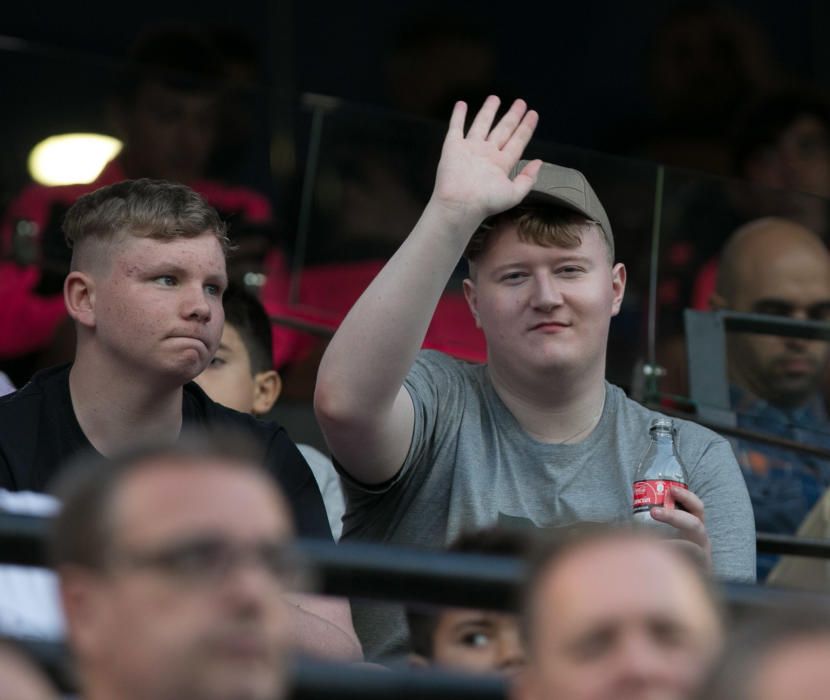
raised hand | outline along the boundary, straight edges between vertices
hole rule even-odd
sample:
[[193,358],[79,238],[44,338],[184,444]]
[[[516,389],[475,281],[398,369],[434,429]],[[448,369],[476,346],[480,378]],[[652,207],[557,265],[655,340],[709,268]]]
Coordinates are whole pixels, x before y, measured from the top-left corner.
[[465,137],[463,130],[467,107],[462,101],[455,104],[437,171],[433,200],[461,223],[468,223],[474,228],[487,216],[504,211],[516,205],[527,195],[535,181],[541,164],[539,160],[529,162],[513,181],[509,177],[509,172],[520,158],[538,123],[538,113],[528,109],[524,100],[516,100],[506,114],[493,127],[493,123],[500,102],[497,97],[491,96],[486,99]]

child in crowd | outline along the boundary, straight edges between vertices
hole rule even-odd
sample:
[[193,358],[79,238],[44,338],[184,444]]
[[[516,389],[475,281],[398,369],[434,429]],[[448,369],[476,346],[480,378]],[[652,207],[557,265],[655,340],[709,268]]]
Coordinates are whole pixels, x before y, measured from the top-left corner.
[[[500,673],[513,675],[523,667],[525,656],[519,633],[518,615],[508,612],[459,608],[442,608],[410,607],[407,611],[410,647],[410,662],[416,666],[432,666],[473,673]],[[500,556],[525,557],[530,544],[526,534],[515,530],[490,528],[462,534],[447,548],[453,552]]]
[[[266,312],[259,300],[241,288],[231,284],[223,296],[225,323],[219,348],[208,366],[195,380],[213,400],[230,408],[259,417],[267,415],[277,400],[281,391],[281,378],[273,366],[271,324]],[[336,540],[340,537],[345,503],[338,476],[329,458],[311,446],[297,445],[312,470],[323,498],[333,536]]]

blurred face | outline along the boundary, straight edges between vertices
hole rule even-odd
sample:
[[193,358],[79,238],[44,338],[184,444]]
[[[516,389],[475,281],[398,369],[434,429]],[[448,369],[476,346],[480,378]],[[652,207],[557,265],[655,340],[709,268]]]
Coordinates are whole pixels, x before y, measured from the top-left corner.
[[827,696],[827,689],[830,685],[830,665],[826,662],[830,656],[830,638],[806,638],[801,640],[787,642],[761,659],[757,673],[751,684],[746,697],[755,700],[788,700],[795,697],[801,700],[819,700]]
[[[730,373],[734,381],[758,396],[778,405],[797,406],[809,400],[817,390],[828,356],[828,343],[819,341],[753,334],[728,334],[728,353]],[[739,311],[780,315],[796,319],[830,321],[830,268],[826,254],[804,246],[793,245],[765,258],[762,270],[745,268],[739,272],[739,279],[730,308]]]
[[139,88],[129,112],[124,115],[127,163],[130,177],[150,177],[186,183],[202,178],[215,141],[217,98],[212,94],[176,90],[156,82],[146,82]]
[[804,115],[795,120],[781,135],[776,143],[761,150],[747,165],[747,175],[752,182],[773,188],[809,193],[825,197],[830,195],[830,137],[819,119],[808,115]]
[[218,350],[206,369],[195,380],[214,401],[244,413],[249,413],[253,411],[255,395],[255,383],[250,364],[250,356],[240,335],[234,327],[226,323],[222,335]]
[[227,284],[224,255],[219,242],[211,232],[192,238],[182,238],[163,241],[132,236],[112,245],[112,258],[105,267],[94,273],[94,314],[95,342],[119,367],[155,381],[163,380],[176,384],[183,384],[198,375],[208,364],[219,344],[224,316],[221,298]]
[[609,266],[607,249],[597,226],[586,227],[580,245],[575,248],[545,247],[520,240],[514,226],[510,225],[493,234],[488,246],[475,263],[471,279],[465,281],[465,293],[474,317],[486,336],[489,362],[494,370],[502,372],[509,368],[537,376],[547,371],[604,369],[607,338],[610,319],[619,312],[625,285],[625,267],[621,264]]
[[433,660],[436,665],[462,671],[478,673],[515,673],[524,662],[524,654],[520,643],[517,619],[515,615],[476,610],[452,609],[444,611],[439,617],[433,638]]
[[129,479],[114,500],[113,557],[108,571],[63,583],[65,589],[80,591],[85,604],[69,608],[69,627],[88,688],[108,697],[209,700],[271,700],[280,694],[286,636],[283,597],[291,572],[283,551],[291,533],[288,517],[262,476],[204,461],[184,465],[164,462]]
[[535,619],[527,670],[520,687],[522,700],[562,699],[575,700],[678,700],[689,697],[720,645],[719,623],[701,583],[674,552],[667,551],[665,543],[619,540],[594,543],[569,554],[539,583],[535,595]]

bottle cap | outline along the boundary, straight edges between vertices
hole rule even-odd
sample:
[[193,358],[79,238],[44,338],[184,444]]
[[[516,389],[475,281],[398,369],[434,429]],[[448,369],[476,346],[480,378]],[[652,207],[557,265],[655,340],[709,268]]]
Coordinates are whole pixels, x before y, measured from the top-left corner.
[[674,433],[674,423],[672,419],[664,416],[662,416],[652,420],[650,431],[670,432]]

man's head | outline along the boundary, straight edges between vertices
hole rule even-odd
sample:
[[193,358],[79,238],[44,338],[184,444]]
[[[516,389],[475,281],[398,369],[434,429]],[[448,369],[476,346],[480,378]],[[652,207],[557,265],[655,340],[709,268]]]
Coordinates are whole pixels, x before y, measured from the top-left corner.
[[632,698],[663,698],[669,700],[687,698],[720,646],[721,632],[717,608],[705,576],[692,556],[668,543],[642,533],[609,531],[601,529],[549,544],[531,568],[526,592],[523,622],[528,659],[516,697],[526,700],[565,698],[572,700],[624,700]]
[[478,326],[482,328],[488,343],[488,362],[497,370],[512,366],[532,376],[548,370],[571,370],[604,372],[605,354],[610,319],[618,313],[624,292],[626,273],[622,263],[614,264],[613,236],[604,208],[582,174],[574,170],[544,163],[535,187],[520,206],[491,218],[474,234],[465,253],[471,274],[464,284],[465,296]]
[[208,366],[195,380],[213,400],[241,412],[262,415],[267,414],[279,396],[281,385],[279,374],[273,369],[271,323],[260,301],[240,287],[231,284],[223,296],[225,322],[218,350]]
[[227,284],[225,253],[229,246],[225,226],[214,209],[188,187],[163,181],[135,180],[104,187],[79,198],[66,215],[64,228],[69,245],[73,248],[72,268],[64,284],[65,303],[78,331],[78,355],[94,345],[100,353],[131,371],[148,370],[182,384],[199,374],[212,357],[219,342],[223,316],[221,296]]
[[[524,663],[524,652],[519,636],[518,617],[511,613],[461,608],[439,609],[422,609],[410,607],[407,613],[413,664],[428,665],[478,673],[516,673]],[[490,529],[471,532],[461,536],[450,545],[449,551],[500,556],[524,556],[528,547],[527,540],[521,533],[497,529]]]
[[[719,264],[716,292],[712,300],[712,307],[744,312],[780,315],[792,318],[825,321],[830,320],[830,256],[823,242],[809,230],[798,224],[779,218],[766,218],[749,223],[736,231],[725,246]],[[816,394],[828,356],[828,344],[820,341],[753,334],[730,334],[728,338],[728,361],[731,381],[765,400],[783,407],[801,406]]]
[[268,700],[277,696],[282,686],[286,634],[282,593],[292,586],[296,572],[287,548],[291,538],[291,520],[283,498],[257,461],[258,452],[229,435],[201,435],[183,439],[175,446],[145,449],[107,462],[92,460],[77,464],[57,489],[64,506],[51,531],[51,556],[59,576],[69,641],[77,660],[83,684],[90,696],[100,697],[214,700],[241,698]]
[[126,144],[122,158],[129,176],[159,178],[188,183],[203,177],[215,142],[219,95],[223,69],[221,55],[208,37],[190,29],[180,28],[165,28],[147,33],[137,41],[128,58],[127,69],[120,78],[114,106],[115,121]]
[[822,609],[769,611],[740,628],[730,641],[709,678],[696,697],[702,700],[788,700],[795,697],[801,700],[818,700],[826,697],[830,681],[830,619]]
[[766,98],[757,104],[746,114],[737,131],[734,153],[734,167],[737,174],[757,184],[772,188],[813,194],[823,197],[830,197],[830,111],[824,101],[808,95],[793,93],[782,93]]

